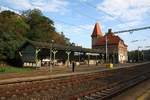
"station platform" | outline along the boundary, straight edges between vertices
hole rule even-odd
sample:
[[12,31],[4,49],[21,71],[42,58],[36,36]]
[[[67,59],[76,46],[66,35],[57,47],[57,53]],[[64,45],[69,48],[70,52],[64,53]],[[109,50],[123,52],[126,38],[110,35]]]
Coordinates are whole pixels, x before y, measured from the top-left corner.
[[66,76],[80,74],[85,74],[97,72],[101,71],[110,70],[126,67],[129,67],[143,64],[148,63],[150,62],[146,62],[144,63],[134,63],[118,64],[114,65],[114,68],[112,69],[105,67],[105,65],[91,66],[84,65],[78,66],[75,67],[75,72],[72,72],[72,68],[70,66],[69,68],[65,67],[57,67],[53,68],[50,72],[49,68],[41,69],[34,70],[30,72],[24,73],[10,73],[0,74],[0,84],[7,83],[24,81],[28,80],[29,81],[34,80],[45,79],[50,78],[54,78]]

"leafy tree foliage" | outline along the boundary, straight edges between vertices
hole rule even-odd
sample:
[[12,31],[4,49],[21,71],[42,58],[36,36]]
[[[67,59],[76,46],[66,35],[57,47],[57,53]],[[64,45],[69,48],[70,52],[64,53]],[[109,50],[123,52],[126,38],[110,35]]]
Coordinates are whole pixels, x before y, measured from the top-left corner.
[[22,13],[24,14],[21,14],[25,17],[26,21],[30,27],[30,29],[27,35],[29,36],[27,37],[31,40],[38,41],[51,42],[49,41],[53,40],[57,43],[65,44],[65,39],[59,34],[55,31],[54,22],[50,19],[44,16],[43,15],[41,11],[37,9],[32,9],[34,10],[28,10]]
[[54,23],[52,20],[47,17],[43,15],[41,11],[37,9],[32,9],[34,10],[28,10],[23,12],[22,15],[19,15],[13,12],[9,11],[4,11],[0,13],[0,61],[14,59],[16,50],[21,44],[23,42],[27,39],[35,41],[45,42],[49,42],[54,39],[55,43],[66,45],[68,41],[66,40],[65,36],[60,34],[55,30]]
[[25,36],[29,28],[28,24],[26,24],[24,20],[23,20],[21,16],[18,15],[13,12],[9,11],[4,11],[0,13],[0,59],[3,60],[10,59],[14,58],[16,49],[25,38]]
[[134,50],[136,51],[132,51],[128,52],[128,59],[130,62],[134,62],[143,61],[144,59],[144,52],[142,51]]
[[46,17],[42,15],[41,11],[40,11],[36,9],[32,10],[29,10],[23,13],[25,14],[22,15],[25,15],[26,21],[29,25],[30,27],[30,29],[28,33],[28,38],[35,41],[49,41],[52,37],[54,31],[55,33],[55,28],[53,26],[53,21],[52,21]]

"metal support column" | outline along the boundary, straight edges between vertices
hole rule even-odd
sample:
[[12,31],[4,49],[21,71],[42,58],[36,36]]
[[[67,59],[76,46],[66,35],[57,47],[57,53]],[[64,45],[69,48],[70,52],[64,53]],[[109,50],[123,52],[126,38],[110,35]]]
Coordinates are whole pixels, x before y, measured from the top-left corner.
[[90,59],[90,54],[88,54],[88,65],[89,67]]
[[96,57],[96,67],[98,65],[97,62],[97,54]]
[[140,48],[140,45],[138,48],[138,63],[140,60],[139,52]]
[[56,53],[59,51],[56,50],[51,51],[53,52],[54,56],[53,63],[54,61],[54,67],[55,65],[55,61]]
[[38,65],[38,54],[40,51],[40,49],[36,49],[35,56],[36,67],[41,67],[39,66]]
[[108,44],[107,33],[105,38],[106,40],[106,63],[108,63]]
[[78,53],[79,59],[79,67],[80,65],[80,52]]
[[49,68],[50,66],[49,70],[52,71],[52,52],[53,44],[54,40],[51,40],[50,47],[50,63]]
[[67,67],[69,68],[70,56],[71,51],[66,51],[67,55],[67,59],[68,57],[67,62]]

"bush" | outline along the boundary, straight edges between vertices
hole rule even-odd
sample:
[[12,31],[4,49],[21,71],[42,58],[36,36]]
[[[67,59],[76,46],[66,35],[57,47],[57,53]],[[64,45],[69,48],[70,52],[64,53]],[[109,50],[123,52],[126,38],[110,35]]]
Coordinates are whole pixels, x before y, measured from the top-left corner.
[[0,67],[0,72],[5,72],[7,70],[3,67]]
[[33,71],[35,69],[27,68],[22,68],[10,66],[6,66],[4,67],[0,66],[0,73],[24,73]]

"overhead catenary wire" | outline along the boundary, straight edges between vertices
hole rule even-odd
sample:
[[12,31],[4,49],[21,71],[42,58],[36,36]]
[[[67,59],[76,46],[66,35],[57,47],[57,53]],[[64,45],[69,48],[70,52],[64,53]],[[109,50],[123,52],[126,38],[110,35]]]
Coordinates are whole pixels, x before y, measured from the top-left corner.
[[[121,20],[117,19],[114,19],[114,17],[114,16],[102,10],[97,8],[96,6],[92,4],[87,1],[88,2],[85,2],[83,3],[90,7],[96,9],[96,11],[100,11],[99,12],[104,14],[112,18],[115,20],[116,20],[120,23],[123,24],[123,22]],[[126,26],[131,27],[129,25]],[[81,1],[80,0],[80,2],[81,2]]]
[[[132,32],[141,30],[150,29],[150,26],[148,26],[146,27],[136,28],[127,30],[117,31],[113,32],[116,34],[127,32]],[[88,31],[89,31],[89,30],[85,28],[78,25],[77,25],[70,23],[60,20],[53,18],[52,19],[56,21],[70,26],[74,26],[81,29]],[[82,13],[82,14],[78,11],[78,13],[79,13],[84,16],[91,18],[95,20],[97,19],[93,17],[92,17]],[[96,7],[88,2],[84,2],[94,8],[96,8]],[[113,16],[99,9],[99,10],[108,15],[112,17],[113,17]],[[8,7],[6,7],[11,9],[13,8]],[[17,10],[15,8],[15,11],[17,11]],[[22,11],[18,11],[19,13],[20,12]],[[13,9],[13,10],[14,10],[14,9]]]
[[86,5],[90,6],[90,7],[95,9],[105,14],[106,15],[111,16],[109,17],[114,17],[112,15],[100,9],[96,9],[98,8],[92,4],[88,2],[85,2]]
[[94,17],[84,13],[79,11],[75,9],[73,10],[75,11],[80,15],[86,17],[95,21],[101,20]]
[[[132,35],[133,32],[136,31],[148,29],[150,29],[150,26],[146,27],[138,28],[127,30],[117,31],[113,33],[117,34],[127,32],[128,32]],[[102,10],[97,8],[96,6],[92,4],[87,1],[88,2],[84,2],[85,4],[95,9],[100,12],[104,13],[104,14],[109,16],[110,17],[114,19],[114,17],[114,16]],[[124,23],[120,20],[118,19],[117,19],[114,20],[116,20],[122,24]],[[131,26],[129,25],[125,25],[129,27]],[[145,37],[146,37],[146,36],[145,35]],[[149,37],[149,36],[148,35],[148,37]]]
[[[115,34],[119,34],[127,32],[132,32],[133,34],[134,31],[138,31],[143,30],[150,29],[150,26],[148,26],[144,27],[136,28],[127,30],[117,31],[113,33]],[[146,39],[142,39],[144,40],[132,40],[131,43],[135,43],[141,41],[146,41]],[[142,35],[146,38],[150,37],[148,36]],[[131,33],[131,35],[132,35],[132,34]]]
[[[116,31],[113,33],[118,34],[119,34],[127,32],[132,32],[133,33],[135,31],[143,30],[150,29],[150,26],[146,26],[146,27],[135,28],[126,30]],[[81,29],[85,31],[89,31],[90,30],[81,26],[70,23],[66,22],[62,20],[59,20],[55,18],[51,18],[53,19],[57,22],[59,22],[67,25],[76,27]],[[84,16],[93,20],[97,20],[97,18],[95,18],[87,14],[81,12],[75,9],[76,13],[80,14],[80,15]],[[109,15],[110,17],[114,17],[113,16],[103,11],[101,11],[107,15]],[[22,12],[20,11],[19,11],[17,12]],[[13,8],[12,10],[14,10]],[[17,11],[16,9],[15,11]],[[10,9],[11,9],[11,8],[10,7]],[[100,9],[99,8],[99,10],[100,10]]]
[[140,42],[138,41],[142,42],[140,41],[146,41],[146,39],[139,39],[141,40],[136,40],[130,41],[134,43],[135,42]]
[[[90,31],[89,30],[85,28],[78,25],[77,25],[70,23],[60,20],[53,18],[51,18],[57,22],[59,22],[67,25],[76,27],[82,29],[86,31]],[[22,11],[14,9],[10,7],[6,6],[6,8],[8,8],[10,10],[17,12],[19,12],[20,15]],[[0,7],[0,9],[1,9],[1,8]],[[85,16],[86,16],[86,15],[85,14]]]
[[150,29],[150,26],[146,26],[146,27],[137,28],[125,30],[113,32],[116,34],[127,32],[132,32],[142,30]]
[[63,21],[61,20],[51,18],[57,22],[59,22],[70,26],[74,26],[81,29],[88,31],[89,31],[89,30],[85,28],[78,25],[77,25]]

